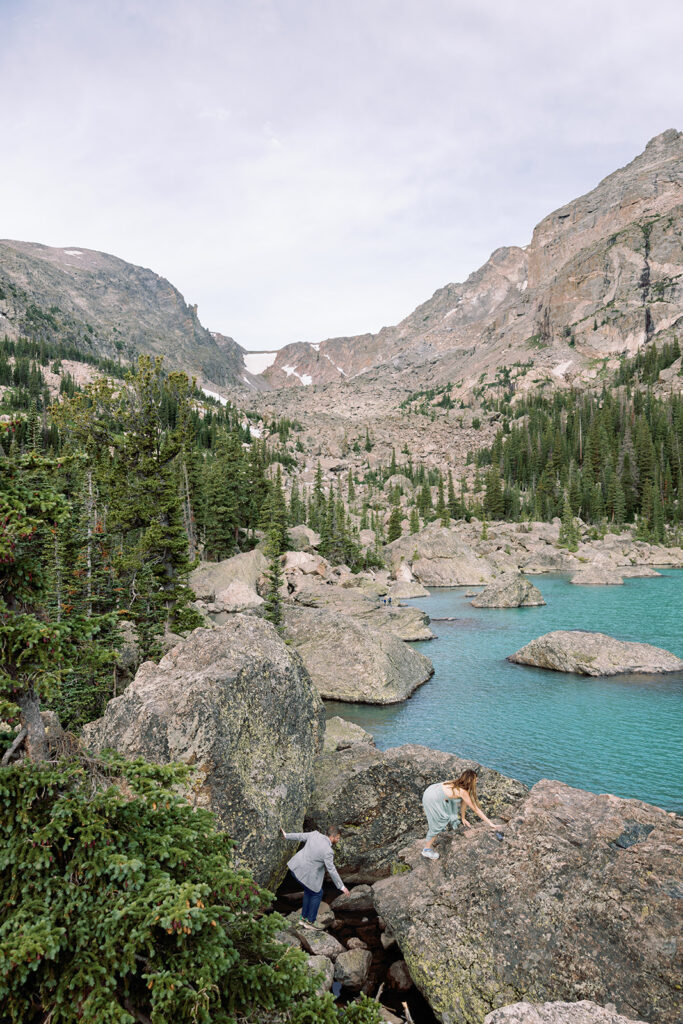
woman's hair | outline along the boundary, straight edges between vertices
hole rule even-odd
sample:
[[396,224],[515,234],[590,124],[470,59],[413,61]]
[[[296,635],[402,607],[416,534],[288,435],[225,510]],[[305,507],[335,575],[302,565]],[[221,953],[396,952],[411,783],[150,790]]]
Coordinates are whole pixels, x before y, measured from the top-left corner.
[[477,795],[477,774],[474,769],[468,768],[463,771],[456,779],[447,781],[446,785],[453,788],[460,788],[466,790],[475,804],[478,802]]

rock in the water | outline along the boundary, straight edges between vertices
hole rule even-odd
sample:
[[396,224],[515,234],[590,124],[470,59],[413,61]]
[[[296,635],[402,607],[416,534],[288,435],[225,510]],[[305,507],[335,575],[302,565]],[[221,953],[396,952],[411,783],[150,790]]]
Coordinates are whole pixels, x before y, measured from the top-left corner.
[[[400,864],[400,851],[409,843],[425,836],[427,827],[421,802],[424,790],[434,782],[456,777],[465,767],[474,767],[476,763],[421,746],[409,745],[382,752],[369,745],[357,745],[352,748],[322,755],[315,765],[316,786],[307,811],[305,828],[324,830],[332,823],[341,827],[342,840],[335,854],[336,865],[347,885],[357,882],[370,882],[387,875]],[[481,768],[479,774],[479,797],[485,812],[492,817],[509,818],[529,792],[524,785],[487,768]]]
[[145,662],[124,694],[110,701],[102,718],[84,727],[85,742],[96,751],[109,746],[130,757],[142,756],[154,762],[182,761],[194,765],[198,773],[197,802],[215,812],[219,825],[235,839],[238,860],[250,866],[259,882],[266,884],[278,881],[292,852],[280,837],[280,828],[299,829],[312,789],[314,757],[323,744],[324,714],[322,703],[300,659],[289,650],[269,623],[252,616],[234,615],[228,625],[213,630],[197,629],[158,663]]
[[367,980],[372,960],[372,955],[368,949],[351,949],[339,954],[334,964],[334,978],[341,983],[343,987],[351,991],[359,992]]
[[[492,1009],[532,997],[536,1002],[589,998],[600,1004],[615,1004],[617,1012],[661,1024],[675,1024],[680,1007],[680,965],[677,958],[681,940],[680,865],[683,820],[639,801],[583,792],[558,782],[539,781],[509,824],[503,842],[497,842],[486,828],[457,835],[441,844],[441,860],[426,862],[417,854],[413,871],[378,881],[374,887],[375,906],[396,936],[414,982],[421,989],[443,1024],[475,1024]],[[637,839],[625,849],[619,842]]]
[[571,577],[570,583],[577,585],[623,585],[623,578],[619,571],[609,567],[596,565],[578,571]]
[[539,1005],[526,1002],[521,1002],[494,1010],[485,1017],[484,1024],[643,1024],[643,1022],[634,1022],[631,1018],[618,1014],[615,1010],[600,1006],[588,999],[573,1003],[563,1002],[547,1002]]
[[189,583],[197,598],[206,601],[214,601],[216,594],[222,592],[234,581],[240,581],[248,585],[254,591],[259,580],[268,567],[268,561],[260,549],[255,549],[216,563],[202,563],[190,574]]
[[421,584],[416,581],[412,582],[406,582],[398,581],[389,587],[389,596],[394,600],[407,600],[429,596],[429,591]]
[[386,546],[385,554],[394,570],[398,570],[402,563],[408,563],[415,578],[425,586],[442,586],[475,585],[489,582],[493,577],[493,570],[488,561],[467,544],[457,532],[433,522],[418,533],[404,536]]
[[321,995],[331,990],[334,977],[334,963],[326,956],[320,955],[310,956],[306,964],[306,968],[311,974],[320,976],[320,983],[316,992]]
[[284,618],[284,635],[293,648],[297,650],[323,698],[367,703],[386,704],[402,701],[434,674],[431,660],[406,645],[394,635],[366,628],[353,618],[334,615],[326,610],[287,605]]
[[374,745],[373,736],[361,727],[338,716],[334,716],[326,720],[323,750],[326,752],[347,749],[359,743],[368,743]]
[[482,608],[510,608],[540,606],[546,604],[540,591],[520,574],[516,573],[505,573],[484,588],[471,602],[473,607]]
[[572,631],[553,631],[530,642],[507,659],[514,663],[539,667],[561,672],[574,673],[591,676],[610,676],[625,673],[643,673],[650,674],[683,671],[683,660],[666,650],[642,643],[620,641],[604,634],[576,630]]
[[366,884],[362,884],[352,887],[348,893],[343,893],[332,902],[331,906],[335,913],[344,912],[360,912],[372,910],[374,907],[372,891],[371,887]]

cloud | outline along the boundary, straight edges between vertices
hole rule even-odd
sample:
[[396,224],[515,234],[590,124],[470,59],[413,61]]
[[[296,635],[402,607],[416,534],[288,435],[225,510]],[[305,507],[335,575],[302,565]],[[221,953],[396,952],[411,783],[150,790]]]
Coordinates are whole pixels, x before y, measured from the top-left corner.
[[497,245],[527,242],[536,221],[633,157],[652,135],[677,124],[683,100],[678,51],[683,13],[677,1],[654,0],[645,8],[631,0],[576,0],[560,7],[535,0],[519,6],[496,0],[476,5],[455,0],[350,0],[338,5],[309,0],[170,0],[162,6],[149,0],[26,0],[0,3],[3,42],[0,54],[0,87],[12,100],[0,114],[4,142],[0,181],[5,236],[100,249],[151,267],[171,280],[198,307],[203,323],[257,349],[372,329],[395,322],[447,281],[465,278]]

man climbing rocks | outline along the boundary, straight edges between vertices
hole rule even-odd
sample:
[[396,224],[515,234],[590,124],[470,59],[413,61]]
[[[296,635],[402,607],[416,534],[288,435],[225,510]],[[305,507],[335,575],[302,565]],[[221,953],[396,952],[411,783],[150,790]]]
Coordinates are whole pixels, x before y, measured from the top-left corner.
[[339,827],[331,826],[325,835],[318,831],[302,833],[286,833],[281,829],[282,835],[286,840],[301,842],[305,844],[287,863],[292,875],[304,891],[304,896],[300,924],[306,928],[314,928],[319,907],[322,899],[324,874],[326,868],[335,886],[344,893],[349,893],[334,865],[333,847],[340,841]]

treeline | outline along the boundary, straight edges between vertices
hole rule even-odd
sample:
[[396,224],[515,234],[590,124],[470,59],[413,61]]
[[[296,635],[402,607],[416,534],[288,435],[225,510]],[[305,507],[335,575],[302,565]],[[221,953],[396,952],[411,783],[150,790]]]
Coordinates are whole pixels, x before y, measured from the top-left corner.
[[662,400],[647,392],[616,392],[605,389],[598,395],[569,391],[547,398],[537,394],[515,405],[516,423],[504,422],[492,445],[470,454],[468,461],[485,470],[483,508],[489,518],[549,520],[564,513],[566,502],[573,515],[595,525],[605,521],[618,525],[638,521],[642,534],[663,541],[665,525],[681,523],[680,493],[683,452],[683,399],[676,394]]

